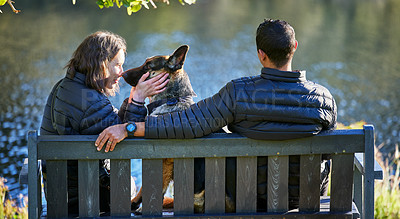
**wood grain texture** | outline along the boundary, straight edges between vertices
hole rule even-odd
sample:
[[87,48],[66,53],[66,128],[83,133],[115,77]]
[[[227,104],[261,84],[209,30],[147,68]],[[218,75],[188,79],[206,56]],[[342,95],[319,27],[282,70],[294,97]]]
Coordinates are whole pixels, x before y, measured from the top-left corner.
[[78,180],[79,212],[79,217],[98,217],[100,212],[99,201],[99,160],[78,160]]
[[[273,156],[278,154],[283,155],[290,155],[343,153],[344,149],[347,153],[360,152],[364,152],[364,134],[363,130],[337,130],[329,132],[322,133],[313,137],[292,140],[280,141],[270,141],[250,139],[236,134],[212,134],[205,137],[193,139],[143,139],[139,138],[131,139],[126,139],[118,144],[118,147],[111,153],[98,152],[94,146],[95,136],[39,136],[40,140],[38,144],[39,149],[38,154],[38,159],[121,159],[174,158],[197,157],[225,157],[248,156]],[[136,150],[131,150],[133,146]]]
[[29,218],[39,218],[41,211],[41,182],[39,178],[40,174],[37,173],[38,163],[38,153],[37,148],[38,136],[36,131],[29,131],[27,136],[28,138],[28,172],[31,174],[28,174],[28,214]]
[[374,127],[371,125],[364,125],[365,136],[364,140],[365,144],[364,165],[365,174],[364,177],[364,199],[362,215],[364,218],[373,219],[374,211],[374,145],[375,141],[374,136]]
[[206,158],[205,161],[205,213],[209,214],[220,213],[225,213],[225,158]]
[[185,215],[194,213],[194,158],[188,159],[174,159],[174,215]]
[[236,192],[236,213],[255,213],[257,209],[256,200],[257,202],[257,157],[237,157],[237,182],[236,187],[237,185]]
[[130,178],[131,170],[131,164],[129,159],[125,159],[123,160],[111,160],[110,165],[111,172],[110,173],[110,206],[111,216],[130,216],[131,210],[131,204],[130,202],[131,198],[130,193],[131,195],[131,185],[130,181],[131,177]]
[[62,161],[64,160],[59,161],[47,160],[46,164],[47,172],[47,211],[48,217],[68,217],[68,206],[67,201],[68,203],[67,179],[67,161]]
[[331,212],[338,211],[351,211],[352,207],[352,192],[353,176],[354,158],[354,154],[344,154],[340,155],[332,155],[332,165],[331,188],[331,203],[330,208]]
[[145,217],[147,215],[156,216],[162,216],[162,203],[163,199],[162,188],[163,183],[162,174],[162,159],[143,159],[142,164],[142,195],[143,199],[142,204],[142,213]]
[[289,207],[288,204],[288,182],[289,160],[289,156],[269,156],[268,159],[268,190],[267,194],[268,194],[267,208],[268,212],[283,212],[287,211]]
[[319,211],[320,201],[320,174],[321,158],[321,154],[317,155],[302,155],[300,158],[300,190],[299,209],[300,211],[311,212],[315,212]]

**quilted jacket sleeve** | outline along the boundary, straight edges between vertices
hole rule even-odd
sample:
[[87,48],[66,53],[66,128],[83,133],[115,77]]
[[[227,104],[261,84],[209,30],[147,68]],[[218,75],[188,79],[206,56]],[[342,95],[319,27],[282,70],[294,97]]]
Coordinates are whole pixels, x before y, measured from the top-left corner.
[[234,84],[230,82],[219,91],[218,93],[213,96],[200,101],[184,111],[169,113],[164,115],[156,116],[148,116],[146,119],[146,123],[145,138],[174,138],[183,139],[199,137],[206,135],[219,130],[234,120],[234,99],[235,95],[233,85]]
[[147,112],[145,107],[141,108],[133,104],[128,104],[126,99],[121,106],[120,111],[114,107],[108,99],[105,98],[93,104],[86,110],[80,125],[80,134],[99,134],[103,130],[108,127],[116,124],[120,124],[129,121],[144,121]]
[[80,134],[88,135],[95,134],[99,134],[101,131],[110,126],[122,123],[122,121],[118,115],[118,109],[114,108],[110,101],[106,98],[92,104],[84,113],[83,118],[80,123]]
[[121,106],[119,111],[118,114],[123,121],[124,122],[132,121],[135,122],[144,122],[147,114],[147,108],[144,106],[139,106],[135,104],[128,104],[128,98],[126,98]]

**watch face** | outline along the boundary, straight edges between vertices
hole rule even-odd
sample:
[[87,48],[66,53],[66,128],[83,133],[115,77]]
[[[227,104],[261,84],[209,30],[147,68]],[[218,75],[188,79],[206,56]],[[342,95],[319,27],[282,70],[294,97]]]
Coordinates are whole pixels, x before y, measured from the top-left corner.
[[127,125],[127,129],[130,133],[131,132],[135,131],[136,128],[134,124],[129,124]]

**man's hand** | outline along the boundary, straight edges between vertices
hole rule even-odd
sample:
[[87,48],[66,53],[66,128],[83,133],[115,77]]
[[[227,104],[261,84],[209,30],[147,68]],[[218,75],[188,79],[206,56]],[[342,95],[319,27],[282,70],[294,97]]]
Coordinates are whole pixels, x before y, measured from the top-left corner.
[[117,143],[121,142],[124,139],[128,136],[126,129],[126,127],[127,123],[123,124],[119,124],[111,126],[102,131],[98,137],[95,143],[95,147],[96,146],[98,151],[102,151],[100,150],[102,149],[104,144],[106,145],[105,150],[105,152],[112,151],[113,151]]

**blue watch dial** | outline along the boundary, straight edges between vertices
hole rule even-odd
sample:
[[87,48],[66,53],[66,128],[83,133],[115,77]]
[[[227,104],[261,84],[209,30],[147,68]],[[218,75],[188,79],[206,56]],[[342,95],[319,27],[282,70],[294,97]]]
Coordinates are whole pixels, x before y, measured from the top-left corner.
[[137,127],[133,124],[128,124],[126,128],[129,132],[134,132],[136,128]]

